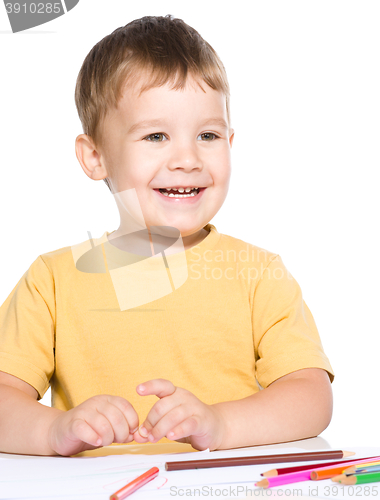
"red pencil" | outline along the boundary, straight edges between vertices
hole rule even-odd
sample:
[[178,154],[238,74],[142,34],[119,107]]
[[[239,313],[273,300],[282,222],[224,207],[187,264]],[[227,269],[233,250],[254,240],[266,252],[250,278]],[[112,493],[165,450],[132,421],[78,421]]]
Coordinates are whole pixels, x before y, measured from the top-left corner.
[[153,479],[158,475],[159,471],[158,467],[154,467],[149,470],[135,479],[119,490],[110,496],[110,500],[122,500],[147,483]]

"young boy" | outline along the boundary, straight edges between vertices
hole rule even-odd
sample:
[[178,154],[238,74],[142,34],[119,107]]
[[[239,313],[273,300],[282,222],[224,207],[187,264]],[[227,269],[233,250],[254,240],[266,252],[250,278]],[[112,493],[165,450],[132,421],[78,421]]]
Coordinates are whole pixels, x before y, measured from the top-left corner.
[[[295,440],[319,435],[330,422],[332,411],[331,383],[334,375],[324,351],[312,316],[302,297],[300,287],[284,266],[279,255],[218,232],[210,222],[226,199],[231,171],[230,149],[235,135],[230,125],[229,88],[224,66],[211,46],[183,21],[169,16],[137,19],[101,40],[87,55],[78,77],[75,98],[84,133],[76,137],[76,155],[85,173],[93,180],[105,180],[120,210],[120,228],[76,247],[67,247],[38,256],[0,308],[0,452],[46,455],[69,455],[113,443],[186,441],[197,449],[223,449]],[[37,402],[51,385],[52,408]]]

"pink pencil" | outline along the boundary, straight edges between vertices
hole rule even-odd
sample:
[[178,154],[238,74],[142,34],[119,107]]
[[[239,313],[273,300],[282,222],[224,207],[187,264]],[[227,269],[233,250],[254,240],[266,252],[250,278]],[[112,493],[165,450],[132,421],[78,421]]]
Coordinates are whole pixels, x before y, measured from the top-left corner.
[[309,470],[300,471],[300,472],[291,473],[273,477],[268,477],[256,483],[255,482],[255,486],[266,488],[270,487],[283,485],[297,482],[306,481],[311,479],[310,476],[312,469],[311,467]]

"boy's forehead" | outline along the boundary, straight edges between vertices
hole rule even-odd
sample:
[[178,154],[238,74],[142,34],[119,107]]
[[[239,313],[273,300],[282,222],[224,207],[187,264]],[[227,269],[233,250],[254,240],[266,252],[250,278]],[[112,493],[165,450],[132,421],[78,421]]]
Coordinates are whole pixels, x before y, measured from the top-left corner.
[[[165,98],[172,95],[175,99],[178,106],[185,102],[183,90],[190,90],[193,99],[192,103],[199,101],[199,114],[209,114],[208,110],[213,114],[223,115],[226,120],[226,102],[224,94],[209,87],[206,82],[201,82],[191,76],[186,79],[185,87],[180,89],[174,88],[176,82],[172,80],[162,85],[151,85],[152,80],[147,78],[141,78],[131,84],[126,83],[123,87],[120,99],[116,109],[117,119],[123,121],[147,120],[153,118],[153,115],[157,113],[160,117],[164,118],[176,110],[166,106]],[[197,108],[192,108],[192,116],[197,112]],[[207,104],[209,109],[204,109],[204,104]],[[159,99],[158,97],[157,93],[161,94]],[[174,115],[178,115],[175,111]]]
[[[171,90],[175,91],[174,87],[179,87],[179,83],[180,79],[178,75],[174,75],[170,77],[167,77],[164,83],[161,78],[157,82],[157,75],[147,71],[142,71],[138,78],[131,81],[131,79],[127,79],[122,86],[122,95],[128,94],[134,98],[143,96],[147,92],[152,89],[163,87],[167,90]],[[206,86],[208,87],[207,83],[200,78],[194,76],[189,72],[183,85],[187,88],[192,88],[204,92]]]

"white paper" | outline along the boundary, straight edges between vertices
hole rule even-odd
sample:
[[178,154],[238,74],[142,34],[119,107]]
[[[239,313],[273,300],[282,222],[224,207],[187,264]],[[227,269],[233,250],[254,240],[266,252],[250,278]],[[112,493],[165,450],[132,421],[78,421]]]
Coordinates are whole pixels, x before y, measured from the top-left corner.
[[[347,486],[343,487],[329,480],[315,482],[309,481],[271,488],[271,492],[254,486],[255,482],[262,480],[260,473],[276,467],[276,464],[253,466],[244,466],[176,471],[165,471],[165,462],[169,461],[220,458],[235,456],[265,455],[276,453],[294,453],[306,450],[298,448],[283,448],[276,450],[261,450],[250,448],[212,452],[198,452],[158,455],[118,455],[103,457],[82,457],[78,458],[48,457],[13,459],[2,459],[0,467],[0,499],[35,499],[108,500],[110,495],[153,466],[157,466],[160,471],[159,475],[132,495],[130,499],[217,498],[229,499],[236,498],[266,498],[270,497],[299,498],[303,495],[309,498],[332,498],[339,499],[354,498],[361,496],[369,498],[380,497],[380,487],[375,483],[368,485],[374,495],[364,495],[364,485],[352,487],[349,495]],[[355,459],[380,454],[380,448],[354,448],[349,451],[356,451]],[[317,462],[297,462],[296,465],[312,464]],[[283,463],[277,467],[286,467],[295,464]]]

